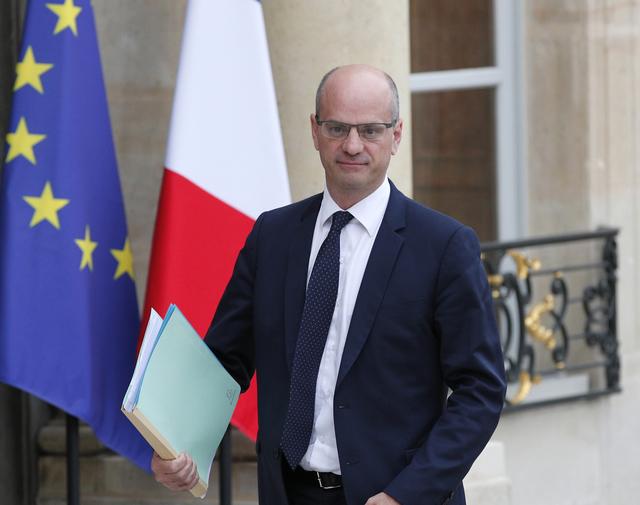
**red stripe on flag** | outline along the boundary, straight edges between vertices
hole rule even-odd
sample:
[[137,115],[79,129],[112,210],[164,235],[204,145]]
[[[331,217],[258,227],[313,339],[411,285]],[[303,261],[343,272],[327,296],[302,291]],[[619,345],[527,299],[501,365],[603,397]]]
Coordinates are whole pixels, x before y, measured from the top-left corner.
[[[177,173],[165,168],[156,220],[143,318],[143,322],[148,320],[151,306],[161,315],[165,314],[169,305],[174,302],[190,321],[201,336],[206,333],[214,312],[230,277],[238,254],[255,221],[216,198]],[[257,415],[257,390],[254,377],[250,389],[241,396],[231,422],[246,435],[255,441],[258,426]]]

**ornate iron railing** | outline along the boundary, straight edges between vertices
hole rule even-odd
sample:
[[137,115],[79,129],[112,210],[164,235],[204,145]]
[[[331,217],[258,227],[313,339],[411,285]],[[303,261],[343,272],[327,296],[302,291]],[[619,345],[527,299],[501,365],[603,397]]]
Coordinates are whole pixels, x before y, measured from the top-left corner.
[[533,406],[598,396],[620,391],[620,364],[616,326],[616,311],[617,229],[601,228],[594,232],[506,242],[482,243],[482,256],[492,291],[505,359],[505,367],[508,383],[506,411]]

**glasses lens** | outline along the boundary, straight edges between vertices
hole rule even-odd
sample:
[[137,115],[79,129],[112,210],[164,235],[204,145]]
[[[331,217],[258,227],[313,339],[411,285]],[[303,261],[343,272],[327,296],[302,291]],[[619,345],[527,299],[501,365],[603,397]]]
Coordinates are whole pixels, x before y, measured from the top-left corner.
[[321,122],[321,132],[325,137],[333,139],[345,139],[349,134],[352,127],[356,127],[361,140],[372,141],[380,140],[383,136],[387,127],[384,123],[374,123],[354,125],[333,121]]
[[350,126],[338,122],[328,121],[322,123],[322,130],[325,135],[326,136],[333,139],[340,139],[344,138],[349,134]]
[[358,126],[358,132],[361,138],[368,140],[377,140],[381,138],[386,130],[386,126],[384,124],[376,123],[370,124],[364,124]]

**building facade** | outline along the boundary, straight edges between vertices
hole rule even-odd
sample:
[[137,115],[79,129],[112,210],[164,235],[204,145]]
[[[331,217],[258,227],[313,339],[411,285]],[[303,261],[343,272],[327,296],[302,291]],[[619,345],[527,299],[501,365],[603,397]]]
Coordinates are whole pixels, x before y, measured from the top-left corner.
[[[488,455],[470,475],[470,503],[501,503],[517,505],[609,505],[632,502],[639,494],[640,448],[634,439],[640,428],[640,321],[636,307],[640,300],[640,150],[640,0],[448,0],[295,2],[284,0],[262,1],[293,200],[300,199],[323,189],[323,172],[309,135],[309,114],[313,112],[315,88],[322,74],[335,66],[352,62],[368,63],[386,69],[398,83],[405,128],[400,154],[393,159],[389,177],[405,192],[474,226],[483,241],[566,234],[605,226],[621,228],[618,238],[617,333],[621,363],[621,393],[509,412],[503,416]],[[93,0],[135,264],[139,301],[143,298],[186,2],[182,0]],[[32,437],[46,414],[3,385],[0,390],[0,487],[18,505],[36,477],[24,478],[34,467],[23,454],[31,445],[16,440]],[[6,124],[12,78],[8,72],[17,58],[16,30],[24,4],[17,0],[2,4],[1,117]],[[551,250],[545,257],[550,263],[563,256]]]

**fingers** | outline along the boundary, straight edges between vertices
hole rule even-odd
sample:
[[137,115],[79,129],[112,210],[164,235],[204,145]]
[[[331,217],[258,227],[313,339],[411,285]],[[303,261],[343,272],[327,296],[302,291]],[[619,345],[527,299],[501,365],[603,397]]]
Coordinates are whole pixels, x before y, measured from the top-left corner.
[[186,459],[186,455],[182,454],[174,459],[162,459],[155,451],[152,456],[151,467],[152,471],[156,474],[172,474],[176,473],[182,469],[187,463]]
[[198,483],[199,477],[197,470],[196,464],[192,460],[190,467],[188,467],[189,471],[185,474],[183,482],[179,487],[182,491],[183,490],[187,491],[191,489]]
[[374,496],[368,499],[365,505],[400,505],[399,503],[388,495],[384,493],[379,493]]
[[186,463],[184,466],[174,473],[165,474],[166,478],[165,484],[168,484],[172,489],[183,490],[188,490],[196,484],[193,482],[194,474],[197,474],[196,466],[192,459],[182,455]]
[[151,463],[151,468],[157,482],[172,490],[178,491],[189,490],[193,488],[199,480],[196,464],[188,454],[180,454],[177,458],[169,460],[164,460],[154,452]]
[[377,495],[371,497],[366,501],[365,505],[376,505],[378,502],[377,497],[379,496]]

